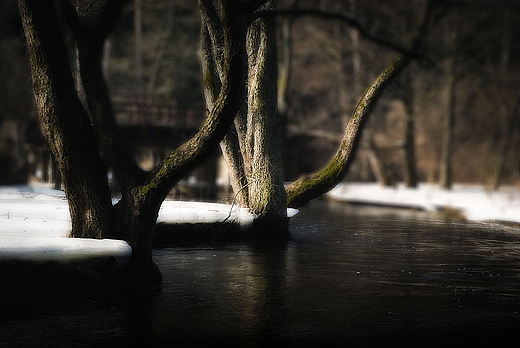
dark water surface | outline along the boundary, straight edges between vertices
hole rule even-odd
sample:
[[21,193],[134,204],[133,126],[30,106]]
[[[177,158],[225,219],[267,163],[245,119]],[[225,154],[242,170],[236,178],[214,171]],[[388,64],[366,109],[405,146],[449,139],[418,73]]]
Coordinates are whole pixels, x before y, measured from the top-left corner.
[[0,323],[0,347],[89,347],[137,344],[141,346],[207,346],[223,344],[230,346],[271,346],[275,343],[291,346],[388,346],[394,344],[405,346],[517,346],[520,325],[520,230],[516,228],[457,222],[446,222],[424,213],[316,202],[305,208],[290,223],[294,240],[286,244],[273,243],[259,244],[246,243],[190,247],[161,248],[154,251],[154,258],[164,276],[163,291],[128,299],[101,301],[82,301],[54,306],[41,306],[4,319]]

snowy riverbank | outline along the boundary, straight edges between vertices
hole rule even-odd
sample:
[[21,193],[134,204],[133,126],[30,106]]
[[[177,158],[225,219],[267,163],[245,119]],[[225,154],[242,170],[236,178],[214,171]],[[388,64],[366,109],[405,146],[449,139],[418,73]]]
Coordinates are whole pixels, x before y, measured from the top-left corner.
[[88,258],[111,257],[115,258],[120,266],[127,263],[131,256],[131,247],[124,241],[106,239],[102,240],[65,238],[70,230],[71,226],[67,202],[63,192],[41,187],[20,186],[8,187],[0,187],[0,261],[56,261],[63,262],[80,260]]
[[[22,186],[0,187],[0,260],[64,261],[92,257],[115,257],[119,263],[126,263],[131,257],[131,249],[125,241],[65,238],[71,227],[67,201],[63,192],[42,187]],[[339,185],[327,195],[332,199],[347,202],[401,207],[432,211],[447,209],[459,210],[468,220],[481,221],[498,221],[520,223],[520,189],[508,188],[496,192],[488,193],[482,187],[474,186],[455,185],[449,192],[433,185],[422,184],[416,189],[409,189],[401,185],[394,187],[383,187],[375,183],[349,183]],[[195,202],[165,201],[160,210],[158,222],[180,224],[230,222],[246,228],[253,223],[254,216],[245,209],[224,204]],[[290,217],[298,212],[293,209],[287,209]]]
[[[125,241],[106,239],[102,240],[65,238],[70,230],[71,225],[67,203],[64,192],[43,187],[23,186],[0,187],[0,260],[62,261],[93,257],[107,257],[111,256],[117,259],[119,264],[127,262],[131,255],[131,249]],[[255,217],[246,209],[224,204],[180,201],[165,201],[161,207],[157,223],[190,224],[197,223],[208,224],[220,222],[234,223],[244,228],[251,226]],[[298,211],[294,209],[288,209],[288,215],[292,218]]]
[[328,197],[338,201],[418,209],[429,211],[437,211],[447,209],[459,210],[466,219],[474,221],[494,221],[520,223],[520,188],[504,188],[495,192],[487,192],[482,186],[462,185],[456,185],[450,190],[445,190],[435,185],[421,184],[415,189],[406,188],[403,184],[392,187],[383,187],[376,183],[345,183],[338,186],[328,193]]

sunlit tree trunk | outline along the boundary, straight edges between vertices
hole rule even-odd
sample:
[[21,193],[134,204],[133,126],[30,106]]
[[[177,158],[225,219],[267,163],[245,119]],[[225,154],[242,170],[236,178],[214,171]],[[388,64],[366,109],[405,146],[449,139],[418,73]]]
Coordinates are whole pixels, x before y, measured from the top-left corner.
[[[277,226],[278,233],[283,234],[287,233],[286,202],[286,196],[283,181],[283,174],[281,152],[280,116],[277,111],[277,84],[276,21],[274,17],[257,19],[248,29],[246,41],[248,60],[247,107],[247,124],[246,141],[250,142],[251,155],[251,175],[249,179],[249,207],[254,214],[258,215],[257,221],[261,224]],[[266,5],[270,7],[275,6],[275,1],[268,1]]]
[[[286,210],[287,206],[283,178],[283,168],[281,152],[281,118],[278,112],[277,67],[276,25],[275,16],[257,19],[247,27],[243,27],[246,33],[247,68],[248,74],[244,88],[247,97],[236,118],[234,129],[226,135],[221,147],[225,159],[228,165],[231,183],[238,200],[250,209],[256,216],[251,238],[289,239]],[[219,55],[222,44],[219,40],[220,29],[216,20],[216,12],[211,1],[200,1],[205,26],[201,35],[201,57],[203,70],[205,94],[207,105],[211,106],[219,84],[215,78],[219,78],[221,61]],[[264,9],[274,8],[276,1],[263,1],[259,8]]]

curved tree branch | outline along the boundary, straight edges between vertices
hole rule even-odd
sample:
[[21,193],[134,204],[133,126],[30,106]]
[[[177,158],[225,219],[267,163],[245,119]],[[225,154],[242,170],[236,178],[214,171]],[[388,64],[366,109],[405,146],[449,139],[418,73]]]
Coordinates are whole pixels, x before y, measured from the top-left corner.
[[400,55],[384,69],[362,96],[353,113],[345,129],[343,138],[336,153],[326,166],[313,174],[302,176],[286,188],[288,204],[289,207],[298,208],[309,201],[322,195],[327,192],[339,183],[343,178],[347,172],[353,160],[361,138],[362,131],[373,109],[384,90],[392,81],[410,62],[411,58],[405,55]]
[[[311,200],[320,196],[327,192],[339,183],[344,177],[354,159],[361,137],[363,129],[373,109],[386,87],[410,64],[413,55],[401,54],[384,69],[365,92],[358,103],[346,127],[340,144],[333,158],[320,170],[309,175],[302,176],[286,187],[288,206],[295,208],[299,207]],[[416,51],[421,45],[428,28],[437,23],[444,11],[436,12],[438,6],[432,1],[428,1],[424,18],[412,44],[412,52]]]
[[[235,129],[230,129],[220,144],[223,157],[227,164],[231,184],[236,195],[238,202],[247,206],[248,198],[248,191],[244,189],[247,185],[247,181],[245,176],[243,160],[240,151],[237,133]],[[207,108],[212,109],[217,98],[220,85],[220,79],[216,76],[216,72],[213,47],[207,27],[203,24],[201,31],[199,52],[201,64],[203,80],[203,90],[206,102]]]

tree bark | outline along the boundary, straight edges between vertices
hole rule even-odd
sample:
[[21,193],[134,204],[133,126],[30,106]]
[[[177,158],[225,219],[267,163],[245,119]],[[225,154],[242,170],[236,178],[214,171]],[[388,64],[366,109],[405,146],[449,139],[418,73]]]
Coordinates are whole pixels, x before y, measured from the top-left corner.
[[[246,47],[248,58],[247,118],[248,120],[247,139],[251,144],[251,160],[252,176],[249,181],[249,209],[258,216],[257,220],[274,221],[277,226],[286,219],[286,196],[283,181],[281,150],[280,120],[277,110],[277,68],[276,45],[276,22],[274,17],[258,19],[249,26],[246,41]],[[275,1],[268,1],[266,5],[270,7],[275,5]]]
[[[207,16],[203,16],[203,22],[201,30],[199,53],[203,79],[203,88],[206,104],[208,110],[213,108],[221,83],[222,75],[217,73],[217,71],[223,71],[218,66],[223,64],[218,56],[219,52],[214,47],[221,44],[216,42],[213,45],[208,28],[209,27]],[[244,165],[241,154],[236,130],[232,128],[228,132],[220,144],[223,157],[227,165],[230,182],[235,196],[232,202],[244,206],[248,206],[248,200],[247,179],[244,170]],[[214,12],[212,16],[218,16]],[[240,114],[245,111],[239,111]]]
[[19,5],[25,36],[33,81],[33,89],[42,133],[50,147],[62,175],[72,221],[71,235],[75,237],[83,237],[102,238],[110,232],[113,227],[113,217],[110,193],[106,177],[106,170],[99,153],[88,117],[76,93],[72,76],[69,66],[65,45],[54,6],[52,0],[20,0]]
[[[221,144],[221,148],[228,166],[232,185],[235,193],[241,203],[246,205],[256,217],[254,231],[251,235],[252,238],[289,239],[286,211],[286,196],[283,184],[283,174],[281,152],[281,138],[280,131],[281,123],[277,109],[277,83],[276,30],[275,17],[257,19],[247,27],[243,27],[247,32],[246,42],[248,75],[246,86],[247,100],[236,116],[234,130],[228,134]],[[223,44],[219,38],[222,31],[212,1],[202,0],[199,3],[205,26],[201,38],[201,57],[203,69],[205,94],[207,105],[211,106],[218,84],[214,77],[221,75],[220,51]],[[261,8],[270,8],[275,5],[275,1],[261,1]],[[213,64],[218,73],[210,73]]]

